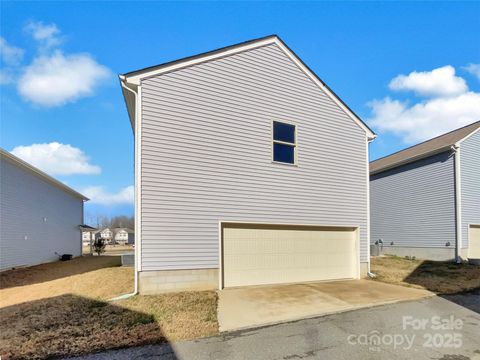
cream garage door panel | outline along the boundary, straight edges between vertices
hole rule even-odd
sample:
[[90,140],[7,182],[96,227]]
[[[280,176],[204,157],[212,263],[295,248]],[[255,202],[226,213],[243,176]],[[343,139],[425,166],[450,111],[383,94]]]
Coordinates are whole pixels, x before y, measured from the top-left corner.
[[480,225],[471,225],[469,231],[469,248],[468,257],[474,259],[480,259]]
[[350,228],[329,228],[257,225],[228,225],[223,228],[223,275],[224,287],[272,284],[355,278],[357,273],[357,230]]

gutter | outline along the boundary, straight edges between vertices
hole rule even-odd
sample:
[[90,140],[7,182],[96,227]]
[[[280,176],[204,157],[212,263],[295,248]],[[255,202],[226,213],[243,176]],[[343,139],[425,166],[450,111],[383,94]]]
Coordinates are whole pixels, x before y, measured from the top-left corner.
[[[134,289],[132,293],[124,294],[108,300],[109,301],[125,300],[138,294],[139,290],[138,283],[138,252],[139,248],[138,243],[140,241],[140,237],[137,237],[137,232],[140,230],[136,223],[135,230],[135,243],[136,241],[134,256]],[[121,86],[125,89],[133,94],[135,98],[135,104],[137,104],[138,94],[124,84],[125,76],[119,75]],[[135,210],[135,220],[137,223],[137,216],[138,212]]]
[[367,184],[367,204],[368,208],[367,219],[367,235],[368,245],[367,249],[368,253],[367,274],[368,277],[373,279],[377,277],[377,275],[371,272],[371,254],[370,250],[371,242],[371,215],[370,210],[371,212],[370,189],[370,184],[369,161],[369,144],[375,139],[376,135],[372,138],[367,137],[366,151],[367,157],[366,162],[367,160],[367,180],[366,178]]

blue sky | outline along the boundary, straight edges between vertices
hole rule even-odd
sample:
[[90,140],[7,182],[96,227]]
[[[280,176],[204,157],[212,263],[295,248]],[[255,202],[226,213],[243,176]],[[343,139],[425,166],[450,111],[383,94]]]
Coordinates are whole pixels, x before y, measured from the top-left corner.
[[[96,215],[133,214],[133,137],[117,78],[118,74],[271,34],[277,34],[363,119],[378,133],[379,137],[371,146],[371,158],[375,159],[427,138],[480,119],[480,2],[384,2],[264,2],[237,3],[233,2],[107,2],[1,2],[1,44],[2,54],[0,146],[29,160],[74,188],[90,195],[94,200],[86,205],[86,220]],[[59,84],[54,88],[44,88],[45,80],[53,79]]]

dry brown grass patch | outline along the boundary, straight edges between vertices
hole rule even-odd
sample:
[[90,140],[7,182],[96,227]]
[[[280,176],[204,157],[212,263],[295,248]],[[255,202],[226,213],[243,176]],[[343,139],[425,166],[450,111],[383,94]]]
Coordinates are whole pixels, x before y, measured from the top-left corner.
[[388,283],[411,287],[421,288],[441,294],[448,294],[471,290],[480,287],[480,267],[468,264],[455,264],[450,262],[446,262],[422,260],[410,260],[403,258],[392,256],[385,256],[371,258],[371,270],[378,276],[376,280]]
[[130,267],[120,267],[120,258],[112,256],[102,256],[98,257],[79,257],[70,261],[49,263],[27,268],[8,271],[0,274],[0,308],[26,302],[48,298],[66,294],[72,294],[95,299],[108,299],[121,294],[131,292],[133,288],[134,269]]
[[55,356],[70,356],[109,349],[184,339],[188,339],[215,334],[218,330],[216,315],[216,292],[187,292],[154,296],[137,296],[127,300],[109,303],[71,295],[64,295],[0,309],[1,322],[0,327],[0,346],[2,359],[40,359]]
[[105,300],[133,291],[133,268],[120,267],[120,258],[113,256],[79,258],[66,262],[58,262],[0,273],[0,355],[1,359],[39,359],[77,355],[109,349],[208,336],[219,332],[216,316],[217,302],[216,292],[190,292],[150,296],[136,296],[123,301],[109,302]]

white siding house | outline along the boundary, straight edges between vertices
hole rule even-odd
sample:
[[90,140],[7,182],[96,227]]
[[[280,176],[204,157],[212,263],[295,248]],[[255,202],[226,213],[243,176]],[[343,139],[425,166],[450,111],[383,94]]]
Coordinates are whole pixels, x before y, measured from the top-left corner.
[[110,243],[114,243],[125,244],[127,243],[132,244],[134,243],[134,230],[127,228],[115,228],[111,229],[109,228],[105,228],[95,233],[95,235],[98,239],[100,237],[107,240],[109,244]]
[[136,221],[136,264],[140,292],[147,293],[184,289],[214,288],[337,279],[358,278],[366,274],[369,262],[368,144],[376,135],[275,35],[196,56],[121,75],[122,88],[135,135]]
[[0,148],[0,270],[4,270],[58,260],[58,254],[71,254],[79,257],[82,253],[82,243],[79,225],[83,224],[83,204],[87,198],[70,188],[4,150]]
[[90,244],[90,242],[95,240],[95,231],[82,231],[82,240],[84,244]]
[[114,228],[115,234],[115,240],[117,243],[124,244],[133,244],[134,242],[134,230],[127,228],[116,228],[115,230]]
[[83,233],[82,231],[82,241],[85,243],[90,243],[91,240],[95,240],[94,239],[95,236],[93,232],[88,231],[84,231]]
[[434,260],[480,259],[480,121],[372,162],[370,167],[371,175],[370,181],[371,193],[371,241],[373,246],[378,246],[383,253]]
[[99,237],[109,241],[109,242],[111,241],[113,237],[113,233],[111,229],[109,228],[104,228],[97,233],[96,237]]

